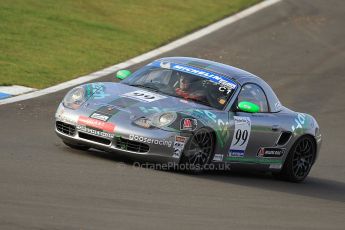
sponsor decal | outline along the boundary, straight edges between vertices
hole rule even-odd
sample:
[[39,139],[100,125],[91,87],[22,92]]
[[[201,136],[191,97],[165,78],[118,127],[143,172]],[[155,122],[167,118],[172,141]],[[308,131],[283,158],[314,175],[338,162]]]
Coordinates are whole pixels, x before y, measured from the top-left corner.
[[136,135],[132,134],[129,135],[129,140],[132,140],[141,142],[149,144],[163,145],[164,146],[171,147],[172,145],[172,141],[164,140],[154,139],[146,137]]
[[227,94],[231,93],[232,89],[228,89],[227,87],[220,86],[219,89],[220,92],[225,92]]
[[218,101],[219,104],[224,105],[226,102],[227,101],[223,98],[219,98]]
[[174,158],[180,159],[179,158],[181,157],[183,149],[184,149],[185,143],[187,139],[186,137],[180,136],[175,136],[175,140],[173,148],[174,148],[174,152],[172,156]]
[[257,154],[258,157],[279,157],[283,156],[284,152],[285,154],[285,149],[283,148],[266,147],[265,147],[261,147],[263,148],[259,148],[259,150]]
[[183,118],[182,120],[181,118],[180,128],[181,130],[194,131],[196,129],[197,125],[197,121],[196,119],[188,118]]
[[264,157],[265,151],[265,149],[263,148],[259,148],[259,150],[257,154],[258,157]]
[[275,109],[277,110],[281,110],[282,106],[280,102],[279,101],[275,103]]
[[103,115],[98,113],[94,113],[89,117],[104,121],[107,121],[109,118],[109,116]]
[[60,121],[71,124],[76,124],[78,119],[77,116],[70,115],[72,116],[66,115],[62,115],[59,119]]
[[[231,80],[224,76],[219,75],[209,71],[189,66],[187,66],[179,64],[170,63],[170,69],[177,70],[183,72],[188,73],[205,78],[213,82],[221,84],[230,89],[235,89],[237,86],[237,84]],[[157,61],[150,64],[157,67],[161,67],[161,62]]]
[[175,141],[177,142],[181,142],[185,143],[185,142],[187,138],[182,136],[175,136]]
[[132,113],[131,112],[127,107],[129,107],[134,104],[138,103],[138,101],[133,99],[119,97],[121,98],[117,98],[109,103],[93,103],[93,107],[98,109],[95,112],[93,109],[94,113],[89,117],[104,121],[107,121],[112,117],[119,113],[120,111],[128,113]]
[[67,123],[72,124],[76,124],[78,119],[78,116],[76,115],[66,114],[64,109],[59,110],[56,114],[56,120]]
[[115,125],[111,123],[106,122],[92,118],[83,116],[79,116],[78,123],[78,124],[83,125],[94,128],[105,131],[112,133],[115,131]]
[[244,156],[244,152],[246,151],[242,150],[229,150],[229,156],[236,157],[243,157]]
[[234,162],[245,163],[249,163],[266,164],[282,164],[282,159],[263,158],[259,158],[255,157],[256,158],[240,157],[225,157],[224,160],[227,161]]
[[86,96],[89,97],[93,96],[93,99],[102,99],[108,96],[110,96],[110,94],[105,93],[105,85],[102,83],[91,83],[86,85]]
[[306,115],[302,113],[298,113],[297,118],[295,118],[295,125],[291,125],[293,126],[291,128],[293,132],[297,129],[302,129],[304,124],[306,123]]
[[233,138],[231,144],[229,151],[229,156],[239,157],[243,157],[248,143],[249,141],[251,130],[251,121],[249,117],[234,116],[235,126]]
[[222,154],[215,154],[213,160],[214,161],[218,162],[222,162],[223,160],[224,155]]
[[282,164],[270,164],[269,168],[272,169],[281,169],[282,168]]
[[137,90],[132,92],[126,93],[120,96],[133,99],[144,102],[151,102],[159,100],[166,98],[166,97],[159,94],[158,94],[151,92],[143,90]]
[[77,129],[80,131],[88,133],[94,135],[107,138],[114,138],[114,134],[92,129],[87,127],[83,125],[77,125]]
[[170,69],[171,67],[170,63],[168,62],[160,62],[160,67],[163,68]]

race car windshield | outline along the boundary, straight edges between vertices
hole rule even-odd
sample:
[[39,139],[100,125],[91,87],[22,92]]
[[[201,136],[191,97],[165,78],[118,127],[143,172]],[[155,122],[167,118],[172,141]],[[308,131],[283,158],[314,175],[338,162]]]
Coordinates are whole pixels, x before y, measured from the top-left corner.
[[218,82],[212,79],[208,79],[197,75],[173,69],[163,68],[152,66],[146,66],[136,72],[131,76],[121,82],[129,85],[144,88],[167,95],[173,96],[205,105],[221,110],[225,107],[235,90],[236,86],[231,80],[231,85]]

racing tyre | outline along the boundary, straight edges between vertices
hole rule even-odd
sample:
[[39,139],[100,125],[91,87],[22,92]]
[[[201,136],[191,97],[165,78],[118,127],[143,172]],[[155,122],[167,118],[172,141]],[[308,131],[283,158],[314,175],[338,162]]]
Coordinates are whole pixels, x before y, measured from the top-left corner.
[[73,148],[74,149],[81,150],[85,151],[89,149],[90,147],[82,145],[72,144],[68,142],[64,141],[62,142],[69,147]]
[[315,159],[316,149],[315,143],[311,136],[304,136],[297,140],[291,149],[284,164],[283,168],[279,176],[283,179],[293,182],[302,182],[308,175],[310,171]]
[[202,128],[195,132],[188,142],[184,151],[183,152],[180,163],[180,170],[186,169],[188,173],[189,172],[194,173],[199,173],[204,170],[206,165],[212,166],[208,163],[210,163],[213,156],[215,144],[214,135],[207,129]]

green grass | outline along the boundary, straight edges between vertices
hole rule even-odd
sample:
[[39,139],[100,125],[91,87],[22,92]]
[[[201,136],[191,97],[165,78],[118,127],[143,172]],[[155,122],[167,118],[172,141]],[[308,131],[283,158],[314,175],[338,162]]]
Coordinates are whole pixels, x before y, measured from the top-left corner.
[[153,49],[204,26],[241,10],[259,1],[255,0],[173,0],[166,1],[150,0],[95,0],[0,0],[0,85],[17,84],[37,88],[42,88],[75,78],[128,59],[137,55]]

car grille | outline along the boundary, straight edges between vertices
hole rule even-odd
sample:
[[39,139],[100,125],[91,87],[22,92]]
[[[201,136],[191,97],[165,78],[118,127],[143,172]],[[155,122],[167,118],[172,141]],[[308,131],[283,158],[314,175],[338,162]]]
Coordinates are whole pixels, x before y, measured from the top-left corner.
[[115,145],[116,148],[130,151],[135,152],[137,152],[144,153],[149,151],[149,146],[146,144],[139,142],[126,139],[125,139],[121,137],[116,137],[115,140],[116,140]]
[[63,133],[68,135],[73,136],[75,135],[76,127],[73,125],[68,124],[60,121],[56,121],[56,126],[57,130]]
[[110,145],[111,143],[111,141],[107,139],[100,137],[96,136],[81,132],[79,132],[79,137],[83,139],[89,140],[95,142],[102,143],[100,144]]

